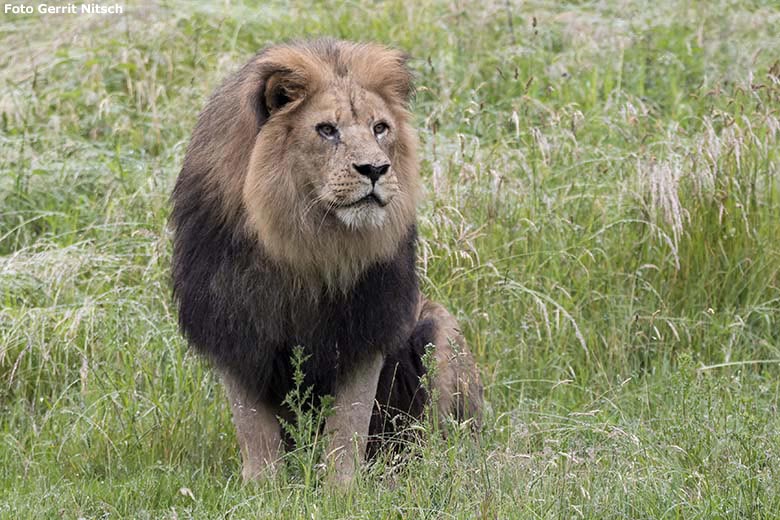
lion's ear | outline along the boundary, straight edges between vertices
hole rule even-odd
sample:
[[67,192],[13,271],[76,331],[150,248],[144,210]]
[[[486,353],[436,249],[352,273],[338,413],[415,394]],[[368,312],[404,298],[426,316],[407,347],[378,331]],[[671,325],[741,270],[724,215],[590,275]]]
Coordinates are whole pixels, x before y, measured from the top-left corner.
[[306,93],[307,78],[302,74],[292,70],[278,69],[268,75],[264,83],[263,101],[266,110],[269,116],[293,102],[300,101],[305,97]]
[[259,72],[260,80],[256,83],[251,95],[254,99],[254,106],[258,127],[262,127],[268,118],[280,110],[304,99],[306,94],[307,81],[306,77],[295,71],[277,66],[266,66],[261,68]]
[[255,96],[258,118],[262,122],[273,114],[303,101],[309,93],[314,91],[321,80],[318,63],[313,57],[300,49],[288,46],[281,46],[267,49],[258,55],[253,65],[259,77],[259,91]]

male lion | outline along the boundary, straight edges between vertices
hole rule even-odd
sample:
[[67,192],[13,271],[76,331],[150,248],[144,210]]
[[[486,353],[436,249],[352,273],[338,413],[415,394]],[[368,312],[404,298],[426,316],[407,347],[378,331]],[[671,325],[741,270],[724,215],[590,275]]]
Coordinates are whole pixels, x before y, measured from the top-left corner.
[[268,47],[217,88],[200,115],[172,195],[173,282],[181,329],[193,348],[208,358],[219,371],[230,401],[243,460],[243,478],[250,479],[269,472],[279,459],[284,440],[278,418],[290,419],[290,412],[283,402],[292,385],[291,349],[301,345],[307,356],[304,384],[317,396],[334,395],[334,408],[324,427],[330,441],[326,456],[334,482],[349,483],[371,437],[371,451],[398,428],[398,417],[420,417],[428,395],[419,382],[426,371],[421,359],[427,345],[435,345],[434,395],[437,413],[480,422],[483,386],[455,319],[443,307],[420,296],[415,268],[415,210],[420,194],[416,141],[407,106],[412,86],[404,54],[382,46],[327,40]]

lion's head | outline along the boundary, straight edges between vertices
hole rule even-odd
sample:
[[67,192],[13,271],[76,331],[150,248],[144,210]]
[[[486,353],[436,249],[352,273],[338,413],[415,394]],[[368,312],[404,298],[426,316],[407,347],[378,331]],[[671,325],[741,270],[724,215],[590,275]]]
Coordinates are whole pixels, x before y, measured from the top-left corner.
[[[184,171],[197,169],[202,172],[223,218],[237,222],[261,243],[268,256],[307,280],[319,280],[331,287],[348,288],[370,264],[389,259],[412,230],[420,188],[416,152],[416,136],[411,126],[407,105],[412,85],[404,54],[379,45],[320,40],[313,42],[272,47],[258,54],[215,93],[200,117],[185,162]],[[208,166],[193,167],[198,162]]]

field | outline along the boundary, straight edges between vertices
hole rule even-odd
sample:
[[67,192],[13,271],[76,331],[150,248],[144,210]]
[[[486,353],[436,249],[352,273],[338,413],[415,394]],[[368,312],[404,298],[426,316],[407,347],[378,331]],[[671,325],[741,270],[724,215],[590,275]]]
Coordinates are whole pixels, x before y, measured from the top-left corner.
[[[286,2],[130,2],[120,16],[1,15],[0,22],[0,469],[0,518],[362,518],[366,519],[449,518],[779,518],[780,514],[780,8],[774,0],[443,1],[359,0],[334,3]],[[317,35],[381,41],[409,51],[418,86],[413,108],[420,133],[425,202],[420,209],[420,271],[425,291],[457,313],[487,383],[485,428],[477,441],[453,429],[446,440],[434,432],[403,466],[370,466],[347,494],[324,484],[311,446],[288,455],[285,471],[273,482],[242,485],[238,449],[224,392],[207,365],[190,353],[178,333],[170,292],[169,196],[198,110],[221,79],[268,43]],[[303,439],[312,425],[302,416],[298,430]]]

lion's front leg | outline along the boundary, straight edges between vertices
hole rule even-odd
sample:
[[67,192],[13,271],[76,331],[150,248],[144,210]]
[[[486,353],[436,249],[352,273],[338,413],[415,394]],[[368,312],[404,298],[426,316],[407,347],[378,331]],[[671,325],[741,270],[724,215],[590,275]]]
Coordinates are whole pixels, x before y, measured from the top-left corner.
[[280,459],[282,441],[280,424],[271,406],[248,394],[242,386],[229,374],[222,372],[222,379],[230,404],[241,453],[243,466],[242,475],[245,481],[273,475],[275,464]]
[[333,413],[326,421],[325,432],[331,438],[326,453],[326,460],[329,472],[329,480],[336,485],[347,485],[353,480],[356,467],[363,459],[365,455],[369,426],[375,398],[379,376],[384,362],[383,354],[377,352],[356,368],[342,381],[338,383],[335,394]]

